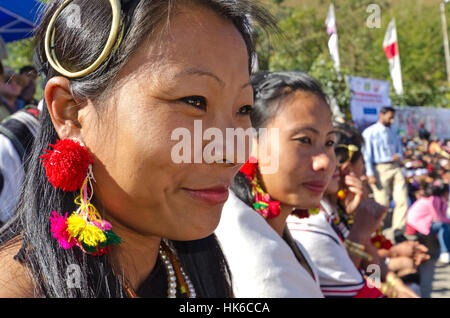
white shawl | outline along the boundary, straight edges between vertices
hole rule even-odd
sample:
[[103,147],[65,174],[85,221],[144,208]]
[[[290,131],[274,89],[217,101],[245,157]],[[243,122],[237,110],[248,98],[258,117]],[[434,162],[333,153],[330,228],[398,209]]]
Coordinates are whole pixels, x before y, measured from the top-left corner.
[[313,272],[316,280],[303,268],[288,245],[270,226],[263,217],[249,207],[231,192],[228,200],[224,206],[220,223],[215,233],[220,243],[231,270],[235,298],[323,298],[318,281],[317,271],[311,261],[305,250],[299,245],[302,252]]

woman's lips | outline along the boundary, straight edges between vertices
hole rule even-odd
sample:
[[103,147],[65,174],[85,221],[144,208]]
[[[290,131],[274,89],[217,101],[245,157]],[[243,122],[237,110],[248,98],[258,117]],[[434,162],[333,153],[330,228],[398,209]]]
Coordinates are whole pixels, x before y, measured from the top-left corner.
[[223,186],[218,187],[203,189],[192,189],[184,188],[185,191],[190,194],[193,198],[204,202],[210,205],[216,205],[225,203],[227,201],[229,194],[229,187]]
[[315,182],[309,182],[303,183],[303,186],[307,189],[317,194],[322,194],[326,189],[327,184],[323,182],[319,181]]

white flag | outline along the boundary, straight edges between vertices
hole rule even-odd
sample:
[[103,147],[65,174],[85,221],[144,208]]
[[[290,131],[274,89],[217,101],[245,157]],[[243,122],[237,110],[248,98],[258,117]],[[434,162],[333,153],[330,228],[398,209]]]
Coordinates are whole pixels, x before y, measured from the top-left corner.
[[397,34],[396,30],[395,19],[393,19],[389,24],[384,38],[383,45],[384,51],[388,60],[389,64],[390,72],[394,88],[398,96],[399,95],[403,95],[403,89],[401,69],[400,58],[398,46]]
[[338,46],[338,39],[336,21],[334,6],[333,4],[330,4],[328,15],[325,22],[327,28],[327,32],[330,36],[328,43],[328,47],[330,52],[330,54],[334,62],[335,69],[339,73],[340,66],[340,62]]

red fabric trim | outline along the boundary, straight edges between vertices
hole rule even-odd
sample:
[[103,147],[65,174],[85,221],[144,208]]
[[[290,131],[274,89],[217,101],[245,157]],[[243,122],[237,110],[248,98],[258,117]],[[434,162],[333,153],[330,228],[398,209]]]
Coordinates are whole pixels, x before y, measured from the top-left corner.
[[321,291],[324,293],[353,293],[361,291],[359,289],[351,290],[328,290],[322,289]]
[[386,298],[386,297],[381,291],[374,287],[369,287],[367,284],[367,280],[365,280],[365,284],[364,284],[363,288],[360,289],[357,295],[356,295],[352,298]]

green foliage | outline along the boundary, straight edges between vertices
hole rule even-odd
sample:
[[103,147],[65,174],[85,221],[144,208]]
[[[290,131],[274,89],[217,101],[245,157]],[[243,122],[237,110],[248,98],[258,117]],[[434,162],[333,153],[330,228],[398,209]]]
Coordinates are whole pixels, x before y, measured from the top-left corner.
[[[428,106],[449,107],[450,88],[446,80],[445,64],[439,8],[440,0],[381,0],[376,2],[381,11],[381,28],[368,28],[367,22],[371,12],[366,9],[374,2],[370,0],[347,0],[333,1],[335,7],[339,40],[339,48],[341,64],[340,77],[335,72],[327,46],[328,36],[326,32],[325,19],[328,12],[329,1],[285,0],[282,5],[269,7],[279,18],[278,24],[286,39],[269,45],[266,38],[257,35],[257,47],[260,60],[260,68],[273,71],[288,70],[304,71],[319,79],[327,93],[335,97],[343,112],[348,112],[349,108],[350,94],[345,81],[346,75],[365,77],[391,81],[390,97],[394,105]],[[397,96],[393,90],[388,64],[382,45],[387,26],[394,17],[396,20],[404,90],[404,96]],[[450,5],[447,5],[447,17],[450,17]]]
[[33,47],[32,38],[14,42],[6,44],[7,52],[7,58],[2,61],[3,64],[12,68],[17,71],[22,67],[28,65],[32,65],[32,61]]
[[329,56],[325,54],[321,54],[313,63],[310,69],[309,74],[318,80],[322,85],[324,92],[329,96],[333,96],[340,108],[343,113],[348,115],[350,111],[349,107],[351,95],[347,84],[346,79],[342,74],[338,74],[335,70],[333,61]]
[[[33,45],[34,37],[26,39],[9,43],[6,44],[7,52],[7,58],[2,61],[2,64],[6,67],[12,68],[15,72],[19,72],[21,67],[29,65],[33,65],[32,59],[33,55],[34,43]],[[40,84],[38,84],[36,88],[35,99],[38,100],[42,99],[43,95],[43,90]],[[37,82],[39,83],[39,78]]]

